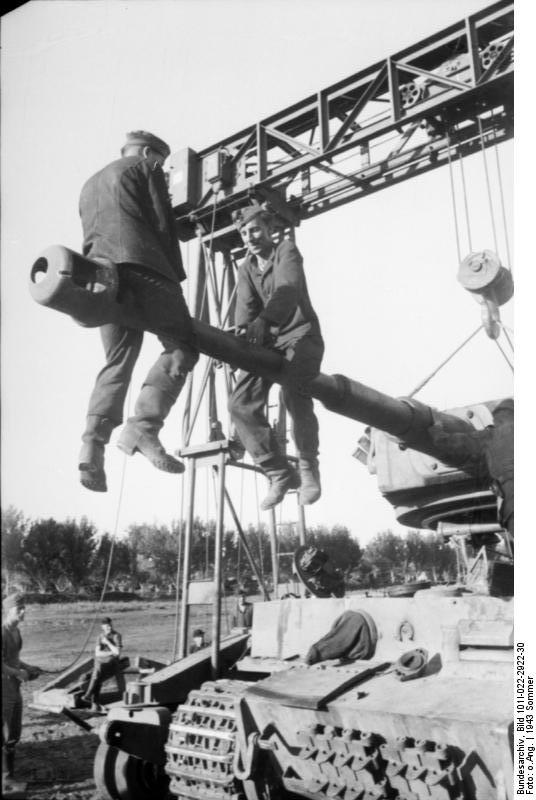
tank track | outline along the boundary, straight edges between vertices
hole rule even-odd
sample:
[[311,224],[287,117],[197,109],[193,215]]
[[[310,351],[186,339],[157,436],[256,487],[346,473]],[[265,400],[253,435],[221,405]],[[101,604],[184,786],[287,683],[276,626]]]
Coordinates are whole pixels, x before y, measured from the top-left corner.
[[250,683],[242,681],[219,680],[205,683],[197,690],[189,693],[186,703],[177,708],[170,725],[168,740],[165,746],[167,760],[165,769],[170,778],[170,792],[180,800],[245,800],[241,784],[234,776],[233,767],[236,731],[236,704]]

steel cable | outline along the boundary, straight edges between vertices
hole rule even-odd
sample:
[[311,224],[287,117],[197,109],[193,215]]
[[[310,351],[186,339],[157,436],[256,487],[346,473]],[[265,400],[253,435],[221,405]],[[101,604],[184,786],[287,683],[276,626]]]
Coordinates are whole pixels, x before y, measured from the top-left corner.
[[498,341],[498,339],[494,340],[499,350],[513,373],[514,372],[514,368],[508,357]]
[[499,156],[497,142],[494,134],[494,146],[497,168],[499,191],[503,224],[505,244],[507,259],[507,267],[513,274],[513,270],[509,244],[509,240],[508,233],[506,215],[504,197],[502,179],[502,175]]
[[408,396],[411,398],[427,384],[439,371],[445,365],[483,328],[483,325],[481,324],[445,359],[440,363],[436,369],[425,378],[422,382],[418,384]]
[[451,193],[455,231],[456,243],[457,249],[458,263],[461,263],[462,258],[461,253],[460,238],[456,200],[456,196],[454,183],[453,166],[451,158],[451,149],[450,134],[447,132],[447,154],[449,166],[449,172],[451,189]]
[[483,129],[482,128],[482,122],[480,117],[478,117],[478,123],[480,139],[486,182],[492,230],[495,248],[495,252],[498,254],[499,252],[497,236],[491,190],[488,166],[485,150]]
[[459,154],[460,170],[462,182],[464,203],[466,222],[467,232],[469,251],[472,252],[472,244],[471,231],[469,211],[468,205],[467,192],[465,180],[465,174],[463,162],[463,158],[461,152]]

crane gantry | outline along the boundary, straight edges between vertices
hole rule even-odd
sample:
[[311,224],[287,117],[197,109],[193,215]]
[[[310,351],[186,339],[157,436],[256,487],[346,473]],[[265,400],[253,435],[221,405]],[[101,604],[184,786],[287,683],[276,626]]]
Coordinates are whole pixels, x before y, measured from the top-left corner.
[[290,228],[305,220],[410,178],[513,136],[513,1],[500,1],[267,117],[197,152],[188,148],[173,154],[170,163],[170,191],[182,241],[201,235],[212,240],[217,250],[241,245],[231,220],[232,211],[252,199],[268,203]]

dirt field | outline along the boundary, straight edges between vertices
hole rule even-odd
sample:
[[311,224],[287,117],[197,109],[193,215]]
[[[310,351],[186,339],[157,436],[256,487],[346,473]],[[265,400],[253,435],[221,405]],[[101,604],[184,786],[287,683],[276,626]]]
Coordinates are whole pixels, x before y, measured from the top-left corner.
[[[93,778],[93,758],[99,742],[97,732],[104,718],[84,711],[75,712],[92,726],[94,732],[86,732],[62,715],[29,708],[34,691],[49,683],[55,676],[49,673],[23,686],[24,710],[22,739],[17,749],[16,778],[28,782],[28,800],[97,800]],[[90,604],[28,606],[25,620],[21,627],[23,642],[22,659],[52,672],[67,667],[79,653],[88,633],[94,612]],[[106,603],[97,617],[110,615],[115,627],[123,635],[124,655],[131,657],[138,655],[164,662],[171,660],[173,647],[175,620],[174,602],[155,602]],[[209,638],[211,634],[211,607],[204,606],[193,609],[191,626],[204,628]],[[236,599],[228,599],[222,625],[224,635],[229,630]],[[100,628],[97,624],[93,631],[86,652],[91,655]]]

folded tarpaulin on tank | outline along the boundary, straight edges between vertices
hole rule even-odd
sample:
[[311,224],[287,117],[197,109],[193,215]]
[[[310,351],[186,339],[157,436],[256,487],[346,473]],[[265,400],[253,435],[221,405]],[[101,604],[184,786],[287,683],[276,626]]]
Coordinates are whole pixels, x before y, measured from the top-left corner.
[[344,658],[351,660],[365,660],[373,657],[375,646],[374,635],[368,620],[362,613],[355,611],[345,611],[341,616],[337,618],[329,632],[310,647],[305,660],[308,665],[331,659]]

